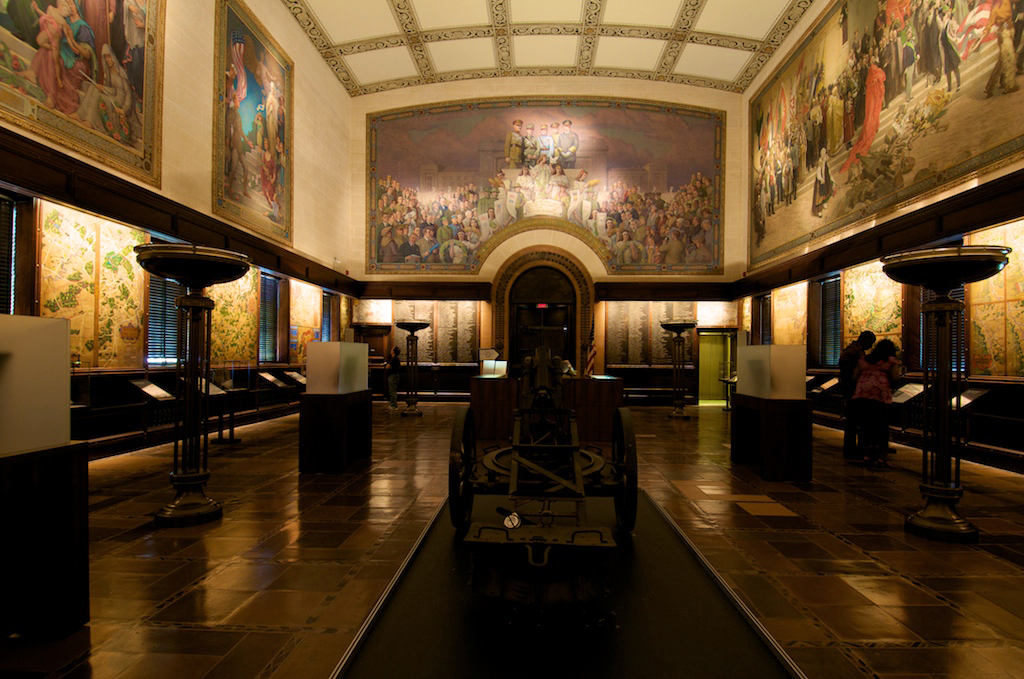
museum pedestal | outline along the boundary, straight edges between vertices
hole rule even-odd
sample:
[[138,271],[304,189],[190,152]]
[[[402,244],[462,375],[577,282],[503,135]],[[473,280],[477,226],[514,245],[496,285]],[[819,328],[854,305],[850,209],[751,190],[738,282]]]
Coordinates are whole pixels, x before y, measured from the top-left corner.
[[477,439],[483,441],[508,441],[512,434],[513,411],[518,407],[519,380],[495,376],[486,375],[470,378],[470,403],[475,419]]
[[618,408],[623,406],[623,379],[614,377],[599,376],[563,380],[563,402],[566,408],[573,409],[576,416],[580,440],[590,442],[607,442],[612,440],[613,419]]
[[922,468],[920,489],[927,506],[905,518],[905,530],[913,535],[946,542],[971,543],[979,540],[979,529],[958,513],[957,505],[964,491],[961,481],[960,462],[964,440],[965,417],[963,412],[964,370],[958,366],[968,365],[963,334],[964,303],[949,295],[954,288],[991,277],[1007,266],[1010,248],[988,245],[976,245],[923,249],[894,254],[883,258],[883,271],[896,282],[925,287],[936,295],[922,304],[922,371],[924,391],[922,418]]
[[0,606],[0,636],[17,634],[26,638],[51,638],[65,636],[89,622],[89,602],[87,445],[82,443],[45,450],[0,457],[0,513],[4,518],[0,541],[7,546],[7,554],[0,561],[0,575],[4,589]]
[[372,447],[372,398],[370,389],[343,394],[301,394],[300,399],[299,473],[341,473],[347,471],[354,462],[370,459]]
[[[614,414],[623,404],[623,379],[614,377],[598,376],[562,380],[562,395],[564,407],[575,411],[580,441],[607,442],[612,440],[612,425]],[[475,376],[470,381],[470,405],[474,413],[477,439],[483,441],[504,441],[511,438],[514,412],[519,406],[519,380],[486,376]]]
[[806,399],[768,399],[738,393],[733,396],[731,420],[731,458],[732,463],[756,466],[762,479],[769,481],[784,481],[793,482],[810,481],[812,474],[812,413],[811,402]]

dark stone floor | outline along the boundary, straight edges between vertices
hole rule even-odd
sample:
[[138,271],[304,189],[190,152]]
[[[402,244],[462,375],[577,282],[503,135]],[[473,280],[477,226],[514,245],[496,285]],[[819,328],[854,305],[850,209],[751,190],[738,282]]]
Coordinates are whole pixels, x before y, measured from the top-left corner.
[[[201,678],[309,679],[329,676],[446,494],[449,438],[456,404],[422,404],[423,418],[402,418],[375,403],[373,463],[341,475],[299,475],[297,453],[298,415],[240,428],[241,445],[214,449],[208,494],[224,504],[224,519],[200,527],[154,530],[151,515],[173,496],[168,481],[170,445],[91,462],[90,467],[91,624],[58,643],[31,644],[18,640],[0,641],[0,677],[124,679]],[[669,408],[634,408],[642,487],[663,507],[809,678],[1024,678],[1024,487],[1020,475],[964,463],[961,512],[983,531],[978,545],[949,545],[904,534],[903,516],[923,506],[918,490],[920,453],[899,446],[888,470],[863,469],[840,459],[841,433],[814,427],[814,479],[808,483],[763,482],[752,469],[729,463],[729,415],[719,407],[695,408],[689,421],[668,418]]]

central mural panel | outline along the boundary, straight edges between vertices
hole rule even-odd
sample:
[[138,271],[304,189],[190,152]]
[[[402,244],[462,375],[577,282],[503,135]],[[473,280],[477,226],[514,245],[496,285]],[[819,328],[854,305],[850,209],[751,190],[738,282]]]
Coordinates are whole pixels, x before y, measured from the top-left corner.
[[602,258],[610,274],[722,274],[722,213],[725,112],[635,100],[489,99],[394,110],[367,115],[367,273],[475,273],[492,250],[511,236],[530,229],[545,228],[566,232],[582,240]]

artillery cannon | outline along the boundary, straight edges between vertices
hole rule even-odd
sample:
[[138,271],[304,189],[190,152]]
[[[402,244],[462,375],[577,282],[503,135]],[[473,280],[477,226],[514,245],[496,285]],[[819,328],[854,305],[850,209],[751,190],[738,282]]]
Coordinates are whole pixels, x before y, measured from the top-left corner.
[[518,406],[514,411],[511,442],[497,442],[478,452],[473,410],[469,407],[460,408],[453,424],[449,464],[449,505],[451,521],[461,541],[474,545],[522,546],[529,568],[543,569],[552,562],[553,550],[564,553],[573,550],[613,548],[628,541],[636,520],[638,490],[636,445],[630,409],[621,407],[615,410],[611,445],[604,449],[591,445],[580,447],[575,412],[562,406],[561,359],[542,346],[525,361]]

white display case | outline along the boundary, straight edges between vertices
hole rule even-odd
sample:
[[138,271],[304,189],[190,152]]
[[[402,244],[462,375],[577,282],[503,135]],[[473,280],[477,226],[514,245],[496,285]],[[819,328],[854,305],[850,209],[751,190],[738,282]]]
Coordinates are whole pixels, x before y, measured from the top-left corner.
[[369,383],[369,345],[364,343],[346,342],[311,342],[307,345],[306,394],[347,394],[367,390]]
[[69,321],[61,319],[1,314],[0,319],[0,433],[0,457],[68,445],[70,441],[70,364]]

